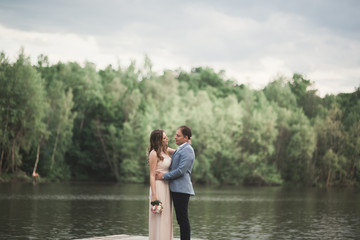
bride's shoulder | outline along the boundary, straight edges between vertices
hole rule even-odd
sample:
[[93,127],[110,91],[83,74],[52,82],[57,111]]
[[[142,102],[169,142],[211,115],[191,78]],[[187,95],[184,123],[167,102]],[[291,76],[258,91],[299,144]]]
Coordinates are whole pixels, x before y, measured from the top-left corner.
[[157,156],[157,153],[154,149],[150,151],[149,156],[149,157],[156,156]]
[[157,152],[155,150],[151,150],[148,156],[149,159],[156,158],[157,158]]
[[149,153],[148,160],[150,164],[150,165],[155,164],[158,162],[158,157],[156,151],[153,150]]

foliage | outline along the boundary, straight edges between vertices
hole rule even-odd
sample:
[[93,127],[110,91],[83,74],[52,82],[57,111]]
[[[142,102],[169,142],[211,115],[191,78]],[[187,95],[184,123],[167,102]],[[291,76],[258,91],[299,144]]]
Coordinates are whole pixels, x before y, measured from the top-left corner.
[[351,93],[319,97],[310,80],[299,74],[294,74],[291,79],[280,76],[272,81],[262,90],[253,90],[232,80],[225,79],[224,71],[216,72],[210,68],[195,68],[190,71],[165,71],[161,74],[153,73],[150,59],[146,57],[144,66],[139,68],[134,61],[128,67],[110,66],[98,71],[92,63],[86,63],[82,66],[75,62],[50,64],[46,56],[39,56],[37,65],[33,66],[21,50],[18,58],[13,64],[9,61],[3,52],[0,56],[0,136],[0,174],[4,180],[11,173],[25,172],[30,176],[36,164],[40,176],[54,180],[92,180],[130,182],[148,182],[149,172],[146,153],[150,132],[157,128],[164,129],[169,137],[170,147],[176,148],[173,137],[177,127],[181,125],[189,125],[193,132],[192,144],[195,150],[196,158],[192,176],[194,182],[203,184],[262,185],[277,185],[286,182],[308,185],[327,186],[339,186],[360,185],[360,90]]

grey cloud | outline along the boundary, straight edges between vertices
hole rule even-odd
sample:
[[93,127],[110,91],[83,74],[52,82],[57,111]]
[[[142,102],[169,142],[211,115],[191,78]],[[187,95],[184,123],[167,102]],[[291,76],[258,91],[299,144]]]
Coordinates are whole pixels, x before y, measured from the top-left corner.
[[[301,1],[261,0],[246,1],[240,0],[211,1],[205,0],[192,1],[158,0],[143,1],[131,0],[95,0],[91,1],[79,0],[48,1],[42,0],[1,0],[0,5],[0,24],[9,28],[42,33],[70,33],[86,38],[90,37],[97,40],[92,44],[97,45],[103,60],[110,56],[138,56],[142,54],[149,54],[150,58],[159,59],[157,68],[168,68],[166,58],[172,58],[172,66],[176,63],[180,66],[196,66],[203,64],[216,68],[220,65],[231,72],[252,72],[259,71],[260,76],[269,75],[266,81],[279,71],[299,71],[304,73],[325,72],[329,69],[347,69],[342,78],[351,78],[355,86],[359,79],[356,74],[349,74],[358,72],[360,59],[359,55],[360,49],[360,2],[353,0],[338,1],[334,0]],[[265,59],[266,64],[272,59],[276,62],[269,64],[276,69],[267,70],[268,66],[260,66]],[[321,79],[332,79],[330,75]],[[326,76],[322,73],[314,76]],[[348,87],[349,81],[343,81]]]

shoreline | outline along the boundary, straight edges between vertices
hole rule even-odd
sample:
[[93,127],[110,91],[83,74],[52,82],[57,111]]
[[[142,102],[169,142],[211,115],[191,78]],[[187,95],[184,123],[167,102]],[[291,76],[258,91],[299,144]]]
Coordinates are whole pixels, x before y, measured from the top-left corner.
[[[0,183],[31,183],[35,184],[48,183],[63,183],[67,182],[78,183],[112,183],[117,184],[115,183],[132,184],[147,184],[149,183],[129,182],[123,182],[111,181],[107,180],[103,181],[94,179],[80,179],[58,180],[60,179],[54,180],[50,179],[39,176],[36,182],[34,182],[33,178],[22,171],[18,171],[17,173],[2,173],[0,176]],[[314,186],[309,186],[298,184],[285,183],[281,184],[273,185],[275,184],[251,185],[244,185],[246,184],[239,185],[215,185],[220,187],[232,186],[243,187],[274,187],[307,188],[316,188],[322,189],[341,188],[343,189],[348,188],[353,188],[355,189],[360,188],[360,185],[338,185],[328,186],[322,185]],[[205,186],[216,186],[210,185],[197,183],[193,185]]]
[[[40,184],[47,183],[87,183],[92,184],[90,183],[99,184],[103,183],[124,184],[138,184],[142,185],[147,183],[134,183],[124,182],[106,181],[84,180],[51,180],[44,178],[38,178],[36,183],[32,178],[28,176],[25,177],[21,176],[10,177],[6,176],[7,177],[0,176],[0,184],[24,183]],[[281,185],[263,185],[259,186],[255,185],[220,185],[217,187],[231,187],[254,188],[264,188],[268,187],[271,188],[275,187],[296,188],[303,188],[326,189],[359,189],[360,187],[355,185],[329,186],[305,186],[286,184]],[[206,185],[198,184],[205,187],[211,185]]]

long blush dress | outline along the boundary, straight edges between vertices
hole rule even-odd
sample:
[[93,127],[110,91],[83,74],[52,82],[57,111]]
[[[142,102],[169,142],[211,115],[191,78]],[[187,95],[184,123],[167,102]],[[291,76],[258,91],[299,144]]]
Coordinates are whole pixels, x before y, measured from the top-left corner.
[[[172,201],[170,193],[169,185],[167,181],[160,180],[156,180],[156,192],[158,200],[162,201],[163,210],[161,214],[156,214],[152,213],[150,209],[151,205],[151,188],[150,186],[149,207],[149,240],[173,240],[173,218]],[[168,172],[171,162],[171,157],[163,153],[164,160],[157,163],[156,171]]]

